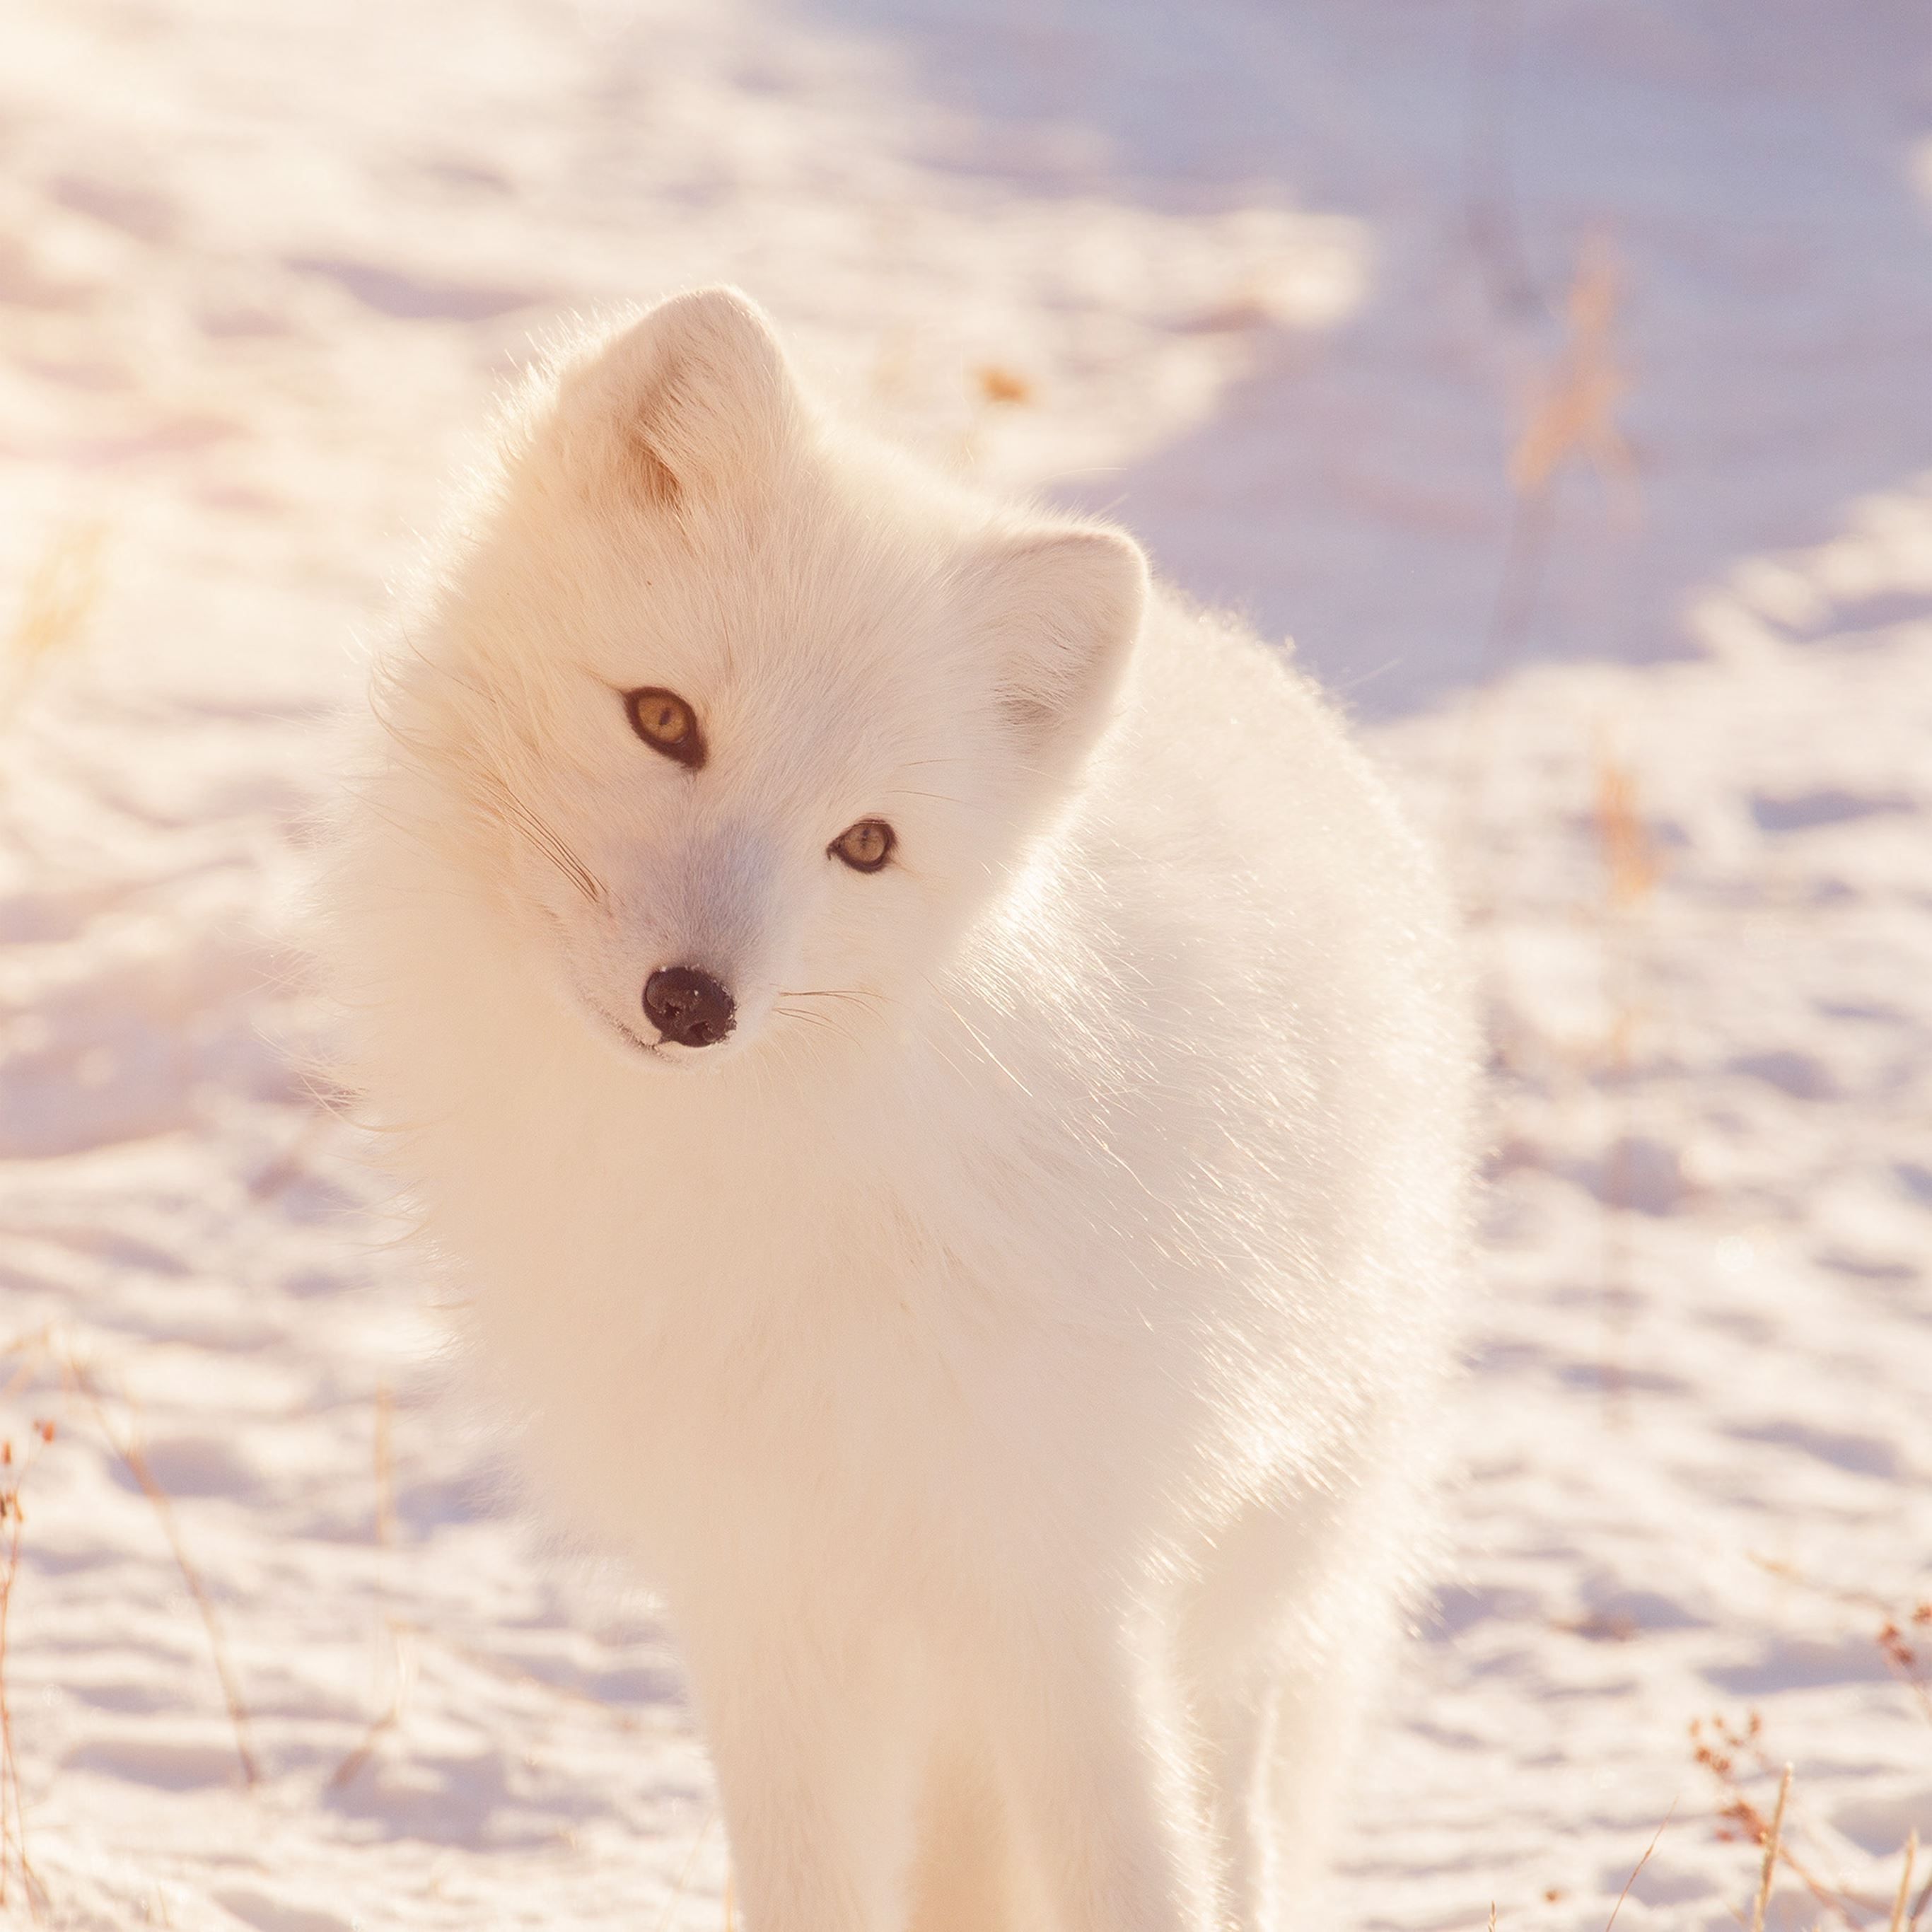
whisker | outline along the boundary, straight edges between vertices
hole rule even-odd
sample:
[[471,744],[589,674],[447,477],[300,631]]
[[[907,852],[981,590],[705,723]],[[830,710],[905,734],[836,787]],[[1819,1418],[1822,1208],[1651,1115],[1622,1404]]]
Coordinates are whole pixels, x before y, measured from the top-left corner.
[[[514,790],[506,773],[495,763],[480,761],[469,771],[471,800],[507,826],[517,830],[593,903],[607,899],[608,889],[557,830]],[[418,673],[440,677],[477,699],[493,716],[498,736],[513,744],[521,740],[528,749],[529,731],[520,731],[501,692],[424,650],[405,627],[403,642]],[[394,744],[422,766],[437,764],[439,748],[405,727],[392,710],[389,700],[400,692],[403,680],[392,670],[386,689],[378,688],[373,708],[378,723]]]
[[586,896],[595,900],[602,897],[600,885],[549,826],[520,803],[513,808],[515,822],[542,852],[562,870]]
[[850,1041],[855,1038],[848,1029],[839,1025],[829,1016],[808,1010],[776,1006],[772,1009],[776,1014],[830,1030],[843,1039]]
[[591,898],[601,901],[606,893],[602,883],[549,823],[541,818],[525,801],[517,800],[516,808],[520,818]]
[[781,989],[777,997],[782,999],[824,998],[843,999],[862,1004],[883,1004],[881,994],[866,989],[830,988],[802,990]]
[[[837,1001],[847,1006],[856,1006],[870,1016],[876,1016],[883,1012],[884,1003],[878,994],[843,989],[819,989],[812,991],[781,992],[778,997],[782,999]],[[820,1017],[826,1017],[822,1008],[818,1010]]]
[[501,821],[519,831],[592,902],[602,902],[607,896],[607,889],[562,837],[528,802],[513,791],[500,772],[485,766],[476,775],[485,806],[493,807]]

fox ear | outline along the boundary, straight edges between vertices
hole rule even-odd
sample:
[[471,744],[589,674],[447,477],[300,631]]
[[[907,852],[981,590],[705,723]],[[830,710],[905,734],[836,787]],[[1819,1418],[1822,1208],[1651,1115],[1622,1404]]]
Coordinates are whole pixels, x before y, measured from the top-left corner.
[[569,425],[592,432],[628,486],[656,508],[674,510],[687,495],[767,468],[798,415],[799,397],[784,354],[768,319],[748,298],[734,289],[716,286],[671,298],[650,310],[566,379],[560,411]]
[[1142,622],[1148,591],[1148,566],[1138,546],[1124,533],[1100,525],[1040,524],[999,539],[980,553],[970,576],[976,615],[994,642],[998,711],[1035,769],[1068,769],[1078,762],[1104,729]]

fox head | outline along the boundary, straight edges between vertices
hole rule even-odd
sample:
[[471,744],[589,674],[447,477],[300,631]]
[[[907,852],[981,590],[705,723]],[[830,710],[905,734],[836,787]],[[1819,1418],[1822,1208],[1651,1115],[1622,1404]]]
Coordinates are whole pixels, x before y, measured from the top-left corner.
[[915,1000],[1078,788],[1088,752],[1107,724],[1142,620],[1148,572],[1136,546],[1112,529],[998,509],[826,422],[796,381],[768,322],[742,295],[720,289],[674,298],[574,358],[539,389],[508,439],[502,473],[421,646],[394,666],[385,709],[405,760],[420,774],[419,826],[488,895],[509,941],[586,1024],[635,1060],[715,1066],[783,1030],[854,1036]]

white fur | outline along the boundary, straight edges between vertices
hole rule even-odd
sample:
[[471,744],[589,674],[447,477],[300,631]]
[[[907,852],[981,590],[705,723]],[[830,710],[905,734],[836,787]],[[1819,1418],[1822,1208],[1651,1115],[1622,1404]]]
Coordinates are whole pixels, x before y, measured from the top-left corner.
[[[742,297],[703,292],[576,350],[526,399],[430,610],[382,668],[380,752],[345,826],[331,893],[332,953],[352,1024],[352,1078],[468,1299],[467,1335],[488,1384],[524,1423],[530,1464],[584,1528],[622,1546],[664,1596],[716,1763],[742,1906],[754,1932],[1254,1932],[1300,1922],[1316,1820],[1342,1779],[1352,1718],[1429,1546],[1421,1501],[1462,1223],[1469,1053],[1456,944],[1431,872],[1378,782],[1312,688],[1238,628],[1155,590],[1124,536],[996,506],[826,422],[796,385],[767,323]],[[652,1048],[640,989],[655,968],[696,964],[732,986],[740,1021],[722,1046]],[[677,691],[700,715],[711,756],[692,772],[638,742],[618,694],[645,685]],[[863,876],[826,855],[829,842],[866,816],[896,828],[894,862]]]

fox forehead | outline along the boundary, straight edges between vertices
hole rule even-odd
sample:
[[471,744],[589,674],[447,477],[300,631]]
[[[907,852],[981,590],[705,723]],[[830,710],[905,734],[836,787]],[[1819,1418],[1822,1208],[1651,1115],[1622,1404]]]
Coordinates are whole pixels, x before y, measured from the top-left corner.
[[[610,693],[662,686],[693,707],[705,737],[706,764],[692,782],[718,784],[752,766],[769,773],[776,764],[830,782],[866,780],[907,759],[929,758],[971,707],[975,681],[970,640],[953,634],[943,566],[910,542],[883,541],[874,528],[854,534],[835,527],[783,538],[744,524],[636,555],[589,610],[554,612],[554,629],[580,634],[557,639]],[[982,668],[976,682],[990,686],[991,669]],[[613,696],[614,732],[621,723]]]

